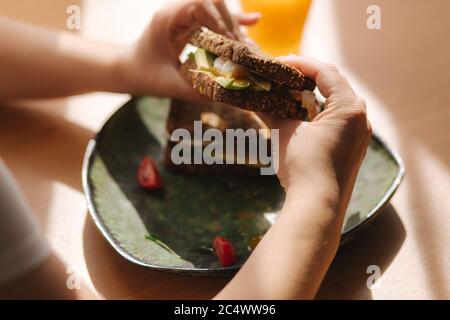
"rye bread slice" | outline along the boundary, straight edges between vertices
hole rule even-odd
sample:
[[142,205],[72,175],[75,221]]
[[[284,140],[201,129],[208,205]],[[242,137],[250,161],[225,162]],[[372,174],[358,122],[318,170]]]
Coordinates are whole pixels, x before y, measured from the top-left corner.
[[287,87],[299,90],[308,90],[313,91],[315,87],[314,81],[306,76],[297,69],[291,66],[283,64],[276,60],[270,58],[253,48],[243,43],[233,40],[204,28],[193,31],[190,38],[190,43],[195,46],[200,47],[216,55],[233,61],[256,73]]
[[189,69],[195,69],[195,65],[188,60],[180,67],[181,74],[192,83],[194,89],[214,101],[223,103],[249,111],[270,113],[282,118],[288,118],[302,120],[307,120],[307,113],[306,109],[302,108],[301,101],[293,99],[290,93],[286,88],[280,87],[276,90],[272,89],[270,92],[264,91],[256,91],[252,89],[238,90],[232,90],[226,89],[217,84],[213,78],[209,75],[204,73],[190,72]]

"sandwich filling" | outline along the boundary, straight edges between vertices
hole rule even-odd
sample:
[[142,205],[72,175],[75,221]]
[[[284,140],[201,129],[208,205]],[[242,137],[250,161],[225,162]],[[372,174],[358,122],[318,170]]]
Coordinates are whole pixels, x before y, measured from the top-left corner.
[[[282,86],[259,75],[232,61],[222,57],[217,56],[202,48],[197,48],[195,52],[189,53],[188,58],[197,67],[194,69],[190,69],[189,72],[204,73],[211,77],[215,82],[223,88],[229,90],[249,90],[267,92],[285,90]],[[302,101],[302,107],[307,110],[309,120],[312,120],[321,110],[315,96],[314,92],[307,90],[300,91],[296,90],[288,90],[293,100]]]

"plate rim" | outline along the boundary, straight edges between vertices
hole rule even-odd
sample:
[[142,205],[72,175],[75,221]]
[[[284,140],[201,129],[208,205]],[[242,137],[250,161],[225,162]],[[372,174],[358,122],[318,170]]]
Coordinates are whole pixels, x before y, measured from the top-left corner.
[[[111,114],[93,138],[89,139],[84,155],[83,160],[81,174],[81,183],[89,214],[103,237],[122,257],[131,262],[150,269],[175,273],[192,274],[218,274],[233,273],[240,269],[240,265],[228,267],[207,268],[195,267],[169,267],[152,264],[136,257],[130,253],[119,244],[105,224],[97,209],[93,196],[93,192],[90,180],[89,175],[97,144],[100,135],[113,117],[124,108],[131,104],[136,102],[140,97],[132,97]],[[375,133],[373,133],[371,138],[376,140],[388,153],[397,165],[399,169],[395,178],[386,192],[373,208],[369,212],[364,220],[342,233],[341,234],[340,246],[344,245],[353,239],[373,222],[373,220],[381,214],[400,185],[405,175],[405,167],[403,161],[398,152],[387,145],[384,140]]]

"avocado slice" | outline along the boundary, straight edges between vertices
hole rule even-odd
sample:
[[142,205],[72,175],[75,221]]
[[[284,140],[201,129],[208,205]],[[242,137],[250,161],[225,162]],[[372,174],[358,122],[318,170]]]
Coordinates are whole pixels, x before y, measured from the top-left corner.
[[210,53],[202,48],[198,48],[194,54],[195,62],[198,69],[203,70],[211,70],[213,67],[214,59],[215,61],[215,56]]
[[241,90],[249,88],[251,84],[250,81],[246,80],[237,79],[235,80],[234,80],[230,87],[231,90]]
[[188,58],[191,62],[195,63],[195,53],[193,52],[189,52],[188,57]]
[[242,80],[238,79],[223,77],[224,76],[220,76],[215,79],[215,80],[219,85],[226,89],[233,90],[241,90],[246,89],[250,87],[250,82],[246,80]]
[[229,78],[221,76],[217,77],[215,80],[216,84],[217,83],[221,86],[226,89],[229,89],[235,79],[233,78]]

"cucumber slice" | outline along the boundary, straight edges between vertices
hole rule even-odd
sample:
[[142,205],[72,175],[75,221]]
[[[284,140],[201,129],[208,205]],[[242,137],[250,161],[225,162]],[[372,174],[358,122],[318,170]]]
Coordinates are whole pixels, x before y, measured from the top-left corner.
[[198,69],[203,70],[210,70],[213,68],[213,64],[215,59],[215,56],[205,50],[201,48],[198,48],[194,54],[195,62],[197,66]]

